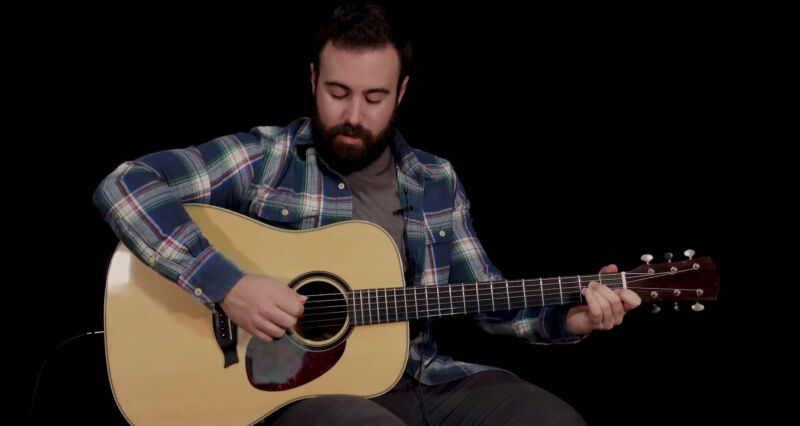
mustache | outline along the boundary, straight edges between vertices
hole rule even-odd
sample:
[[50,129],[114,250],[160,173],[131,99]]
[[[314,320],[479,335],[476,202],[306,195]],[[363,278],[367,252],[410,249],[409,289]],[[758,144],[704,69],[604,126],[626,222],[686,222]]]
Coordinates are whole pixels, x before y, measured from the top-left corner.
[[371,132],[359,125],[354,126],[349,124],[341,124],[333,127],[328,130],[329,134],[333,137],[340,135],[346,136],[357,137],[361,138],[363,140],[371,140],[373,136]]

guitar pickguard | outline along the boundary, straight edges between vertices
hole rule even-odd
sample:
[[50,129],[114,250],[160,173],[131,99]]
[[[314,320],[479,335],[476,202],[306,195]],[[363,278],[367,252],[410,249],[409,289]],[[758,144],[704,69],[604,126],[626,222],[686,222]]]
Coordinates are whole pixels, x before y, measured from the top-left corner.
[[278,391],[291,389],[307,383],[319,377],[331,369],[340,360],[346,345],[346,341],[325,351],[310,351],[303,349],[297,344],[290,341],[291,337],[285,335],[283,338],[270,342],[266,342],[253,338],[248,344],[246,352],[246,366],[248,378],[251,384],[258,389],[269,391]]

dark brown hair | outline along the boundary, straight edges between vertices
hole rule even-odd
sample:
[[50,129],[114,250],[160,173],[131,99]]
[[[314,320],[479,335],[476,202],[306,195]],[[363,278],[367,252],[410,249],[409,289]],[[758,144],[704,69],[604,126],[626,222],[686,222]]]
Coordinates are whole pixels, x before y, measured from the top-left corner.
[[339,47],[353,49],[367,49],[380,47],[389,43],[398,51],[401,65],[398,88],[404,77],[411,74],[412,62],[412,50],[411,41],[409,35],[382,6],[371,4],[355,3],[336,8],[330,16],[324,21],[316,32],[312,61],[319,76],[319,57],[322,50],[329,41]]

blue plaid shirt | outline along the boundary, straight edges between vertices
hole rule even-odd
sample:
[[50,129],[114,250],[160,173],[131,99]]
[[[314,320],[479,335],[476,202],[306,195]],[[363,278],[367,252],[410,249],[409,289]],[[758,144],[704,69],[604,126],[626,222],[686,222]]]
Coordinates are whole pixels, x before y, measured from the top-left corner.
[[[102,181],[94,195],[94,201],[118,237],[143,261],[187,291],[200,302],[211,306],[220,301],[245,273],[207,242],[180,204],[191,202],[221,206],[286,229],[308,229],[352,219],[352,196],[342,176],[319,161],[311,137],[311,120],[301,118],[284,127],[257,127],[248,132],[220,137],[198,146],[155,153],[121,165]],[[419,286],[501,280],[502,276],[490,262],[474,232],[469,214],[469,201],[449,161],[410,147],[397,131],[390,146],[397,163],[400,202],[407,212],[405,231],[408,258],[413,277],[409,285]],[[483,329],[493,334],[517,336],[532,343],[570,343],[582,340],[566,331],[566,307],[538,307],[495,313],[479,313],[474,317]],[[413,337],[406,372],[427,384],[441,384],[492,367],[460,362],[438,354],[436,344],[428,330],[431,323],[428,319],[421,332]]]

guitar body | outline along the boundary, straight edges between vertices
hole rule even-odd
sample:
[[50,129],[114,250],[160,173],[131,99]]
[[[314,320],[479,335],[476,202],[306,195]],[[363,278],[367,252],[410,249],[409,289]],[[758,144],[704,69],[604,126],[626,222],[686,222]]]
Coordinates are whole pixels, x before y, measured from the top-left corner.
[[[163,424],[222,425],[251,424],[292,401],[323,394],[346,394],[373,397],[389,391],[403,374],[408,355],[408,322],[400,322],[348,327],[346,321],[338,334],[318,338],[320,346],[310,347],[292,331],[273,343],[259,342],[242,329],[238,331],[237,362],[225,368],[223,353],[215,337],[210,311],[183,290],[137,259],[124,245],[120,244],[110,262],[107,280],[105,308],[105,335],[108,372],[114,397],[125,418],[133,424]],[[271,227],[244,216],[211,206],[189,205],[186,209],[209,241],[227,257],[249,273],[269,275],[284,283],[329,282],[332,287],[346,285],[348,290],[403,286],[402,262],[394,242],[384,230],[367,222],[345,222],[307,231],[287,231]],[[261,363],[261,374],[247,370],[250,363]],[[296,279],[310,273],[324,273],[301,282]],[[293,362],[275,361],[288,352]],[[264,386],[253,384],[254,376],[265,376],[260,379]],[[301,369],[311,372],[300,378],[296,372]]]

